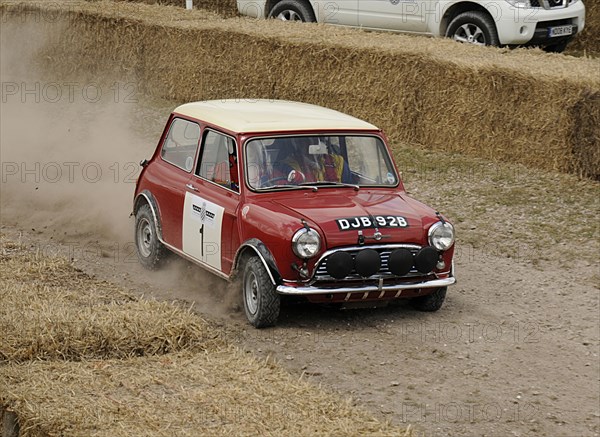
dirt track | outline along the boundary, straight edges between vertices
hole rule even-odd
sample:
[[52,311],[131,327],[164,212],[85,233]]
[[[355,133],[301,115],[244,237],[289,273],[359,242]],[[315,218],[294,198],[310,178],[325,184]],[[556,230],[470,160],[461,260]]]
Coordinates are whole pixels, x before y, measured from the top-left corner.
[[341,311],[307,305],[285,307],[277,328],[259,331],[248,326],[225,282],[207,277],[195,267],[179,260],[172,262],[168,273],[149,273],[136,264],[128,262],[127,252],[98,257],[97,244],[75,237],[68,245],[49,242],[58,234],[52,230],[20,233],[17,227],[4,224],[2,232],[49,253],[74,254],[76,266],[96,276],[131,288],[138,293],[150,294],[166,299],[179,299],[194,303],[197,310],[221,327],[233,339],[250,352],[277,360],[293,373],[309,375],[313,381],[351,397],[381,417],[415,426],[417,435],[505,436],[510,435],[589,436],[598,434],[598,291],[590,286],[573,285],[573,277],[565,277],[559,272],[537,270],[506,259],[470,260],[458,262],[460,283],[452,289],[445,307],[437,314],[418,314],[402,304],[384,308]]
[[[130,240],[132,222],[128,218],[136,162],[152,153],[154,139],[166,114],[143,107],[125,94],[116,100],[115,89],[129,93],[128,83],[102,89],[106,99],[94,104],[89,83],[73,84],[75,102],[68,101],[66,95],[57,103],[24,103],[11,97],[2,107],[2,139],[1,232],[47,253],[71,257],[76,266],[97,277],[130,287],[135,292],[195,303],[195,308],[247,351],[279,361],[294,374],[308,374],[314,382],[347,395],[382,417],[415,426],[415,436],[509,436],[514,435],[591,436],[600,434],[600,399],[598,265],[574,261],[568,269],[551,262],[534,265],[527,259],[501,258],[480,250],[464,251],[457,261],[458,284],[450,290],[446,306],[437,314],[420,314],[401,304],[386,308],[339,311],[316,306],[300,305],[285,308],[277,328],[254,331],[237,308],[238,296],[223,282],[178,259],[163,272],[149,273],[137,264]],[[140,134],[139,118],[157,118],[153,132]],[[469,186],[462,192],[457,189],[455,203],[465,202]],[[491,220],[500,218],[494,209],[485,211]],[[506,237],[499,231],[488,238],[492,240]],[[521,219],[515,214],[505,221],[516,222]],[[2,81],[13,79],[3,71]],[[98,168],[103,176],[95,180]],[[597,234],[590,235],[596,245]]]

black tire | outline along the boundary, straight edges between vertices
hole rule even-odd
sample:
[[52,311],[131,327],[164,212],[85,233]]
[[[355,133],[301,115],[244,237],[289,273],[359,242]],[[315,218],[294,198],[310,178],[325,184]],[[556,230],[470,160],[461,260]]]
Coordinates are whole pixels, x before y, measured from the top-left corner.
[[155,270],[159,268],[163,265],[168,253],[168,251],[163,244],[159,241],[157,232],[154,221],[153,215],[149,205],[145,204],[140,207],[137,212],[135,218],[135,228],[134,239],[136,247],[136,251],[141,264],[146,268],[150,270]]
[[248,260],[244,268],[242,283],[242,294],[245,313],[249,322],[256,328],[262,328],[272,326],[276,323],[280,310],[280,297],[277,293],[273,284],[262,262],[258,257],[254,256]]
[[432,293],[428,295],[414,298],[410,299],[410,303],[416,310],[426,312],[434,312],[439,310],[442,306],[446,297],[447,287],[443,287],[437,289]]
[[500,44],[496,27],[492,18],[486,13],[478,11],[472,11],[459,14],[451,21],[446,33],[446,36],[459,42],[481,45],[499,46]]
[[564,52],[570,40],[568,39],[567,39],[555,44],[544,47],[543,46],[543,50],[549,53],[560,53]]
[[275,5],[269,14],[269,18],[273,18],[286,21],[316,22],[316,18],[311,7],[304,2],[297,0],[282,0]]

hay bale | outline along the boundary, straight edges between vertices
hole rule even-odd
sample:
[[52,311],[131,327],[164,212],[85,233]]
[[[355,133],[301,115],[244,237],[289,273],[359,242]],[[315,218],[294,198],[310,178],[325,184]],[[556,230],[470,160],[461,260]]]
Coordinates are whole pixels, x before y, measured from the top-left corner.
[[372,415],[352,405],[350,401],[326,392],[303,380],[299,380],[276,366],[256,359],[235,348],[224,348],[208,353],[179,352],[171,355],[116,360],[73,362],[55,361],[3,366],[0,381],[0,404],[8,405],[18,413],[22,437],[33,435],[105,436],[112,437],[137,435],[150,436],[232,436],[270,435],[283,436],[316,435],[360,436],[408,436],[407,430],[377,421]]
[[[200,9],[212,12],[223,18],[230,18],[238,15],[236,0],[193,0],[193,8]],[[115,0],[118,1],[139,2],[149,4],[167,5],[182,8],[186,6],[186,0]]]
[[[594,122],[600,114],[600,61],[545,54],[539,50],[506,50],[459,45],[447,40],[433,40],[402,35],[375,34],[321,25],[280,23],[275,21],[242,19],[216,20],[205,11],[190,11],[139,4],[99,2],[74,2],[61,12],[67,24],[56,43],[48,46],[45,53],[54,72],[67,73],[62,66],[79,65],[77,73],[97,71],[105,65],[119,65],[121,75],[132,74],[147,94],[178,101],[229,98],[276,98],[302,101],[326,106],[369,120],[386,131],[392,143],[404,143],[451,152],[460,152],[488,159],[516,162],[546,170],[568,172],[593,178],[600,178],[600,164],[596,151],[600,145],[600,126]],[[57,9],[54,4],[20,2],[16,6],[3,8],[5,15],[29,8]]]
[[572,52],[582,51],[586,54],[596,56],[596,57],[600,56],[600,3],[596,0],[583,0],[586,7],[586,27],[574,40],[569,46],[569,51]]
[[135,356],[159,355],[182,350],[204,350],[218,342],[208,324],[187,309],[175,304],[134,297],[115,285],[93,279],[72,267],[67,261],[61,258],[49,258],[37,253],[31,253],[1,238],[0,243],[0,275],[2,282],[0,289],[0,363],[50,359],[75,360],[102,358],[125,358]]

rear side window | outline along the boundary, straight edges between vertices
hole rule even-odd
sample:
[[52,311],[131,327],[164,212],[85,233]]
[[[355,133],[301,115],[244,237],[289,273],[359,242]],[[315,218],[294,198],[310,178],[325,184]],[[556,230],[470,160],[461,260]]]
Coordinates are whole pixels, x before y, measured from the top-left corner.
[[171,124],[168,134],[161,151],[161,155],[164,160],[188,172],[193,169],[194,160],[199,143],[200,133],[200,128],[198,124],[185,120],[176,117]]

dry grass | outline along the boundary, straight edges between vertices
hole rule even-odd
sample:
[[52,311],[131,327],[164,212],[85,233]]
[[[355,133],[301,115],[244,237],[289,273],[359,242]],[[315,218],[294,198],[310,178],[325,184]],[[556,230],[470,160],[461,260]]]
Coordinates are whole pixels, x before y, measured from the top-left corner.
[[580,180],[572,175],[542,172],[518,164],[495,163],[458,154],[444,156],[439,152],[423,151],[408,147],[396,147],[395,157],[408,191],[416,198],[441,210],[452,220],[457,229],[458,239],[456,260],[465,264],[473,260],[492,260],[494,256],[510,258],[519,263],[547,268],[555,267],[567,271],[574,269],[579,280],[600,285],[595,277],[600,249],[600,184],[594,181]]
[[2,239],[0,249],[0,353],[0,406],[15,412],[19,420],[21,436],[98,436],[271,435],[275,436],[296,435],[408,435],[405,430],[378,421],[370,414],[352,405],[351,401],[339,398],[287,373],[271,361],[261,361],[227,344],[220,333],[194,314],[175,305],[135,298],[110,283],[97,281],[74,269],[64,260],[29,252],[18,244]]
[[[94,74],[112,68],[138,82],[144,93],[181,102],[217,98],[277,98],[302,101],[331,107],[371,121],[385,130],[394,142],[416,145],[448,152],[456,151],[487,159],[515,162],[546,170],[568,172],[593,178],[600,176],[600,61],[546,54],[538,50],[506,50],[459,45],[450,41],[361,32],[321,25],[299,25],[261,20],[216,18],[212,12],[142,4],[101,2],[71,2],[61,9],[64,20],[61,34],[50,41],[44,53],[49,68],[58,74]],[[54,10],[56,3],[2,3],[3,14],[23,14],[23,9]]]
[[26,252],[13,243],[2,240],[0,256],[0,276],[2,280],[0,291],[0,362],[18,362],[55,359],[74,360],[129,357],[162,354],[183,350],[201,351],[217,340],[215,334],[206,323],[191,312],[175,304],[135,298],[112,284],[95,280],[75,269],[63,258],[49,258],[37,253]]

